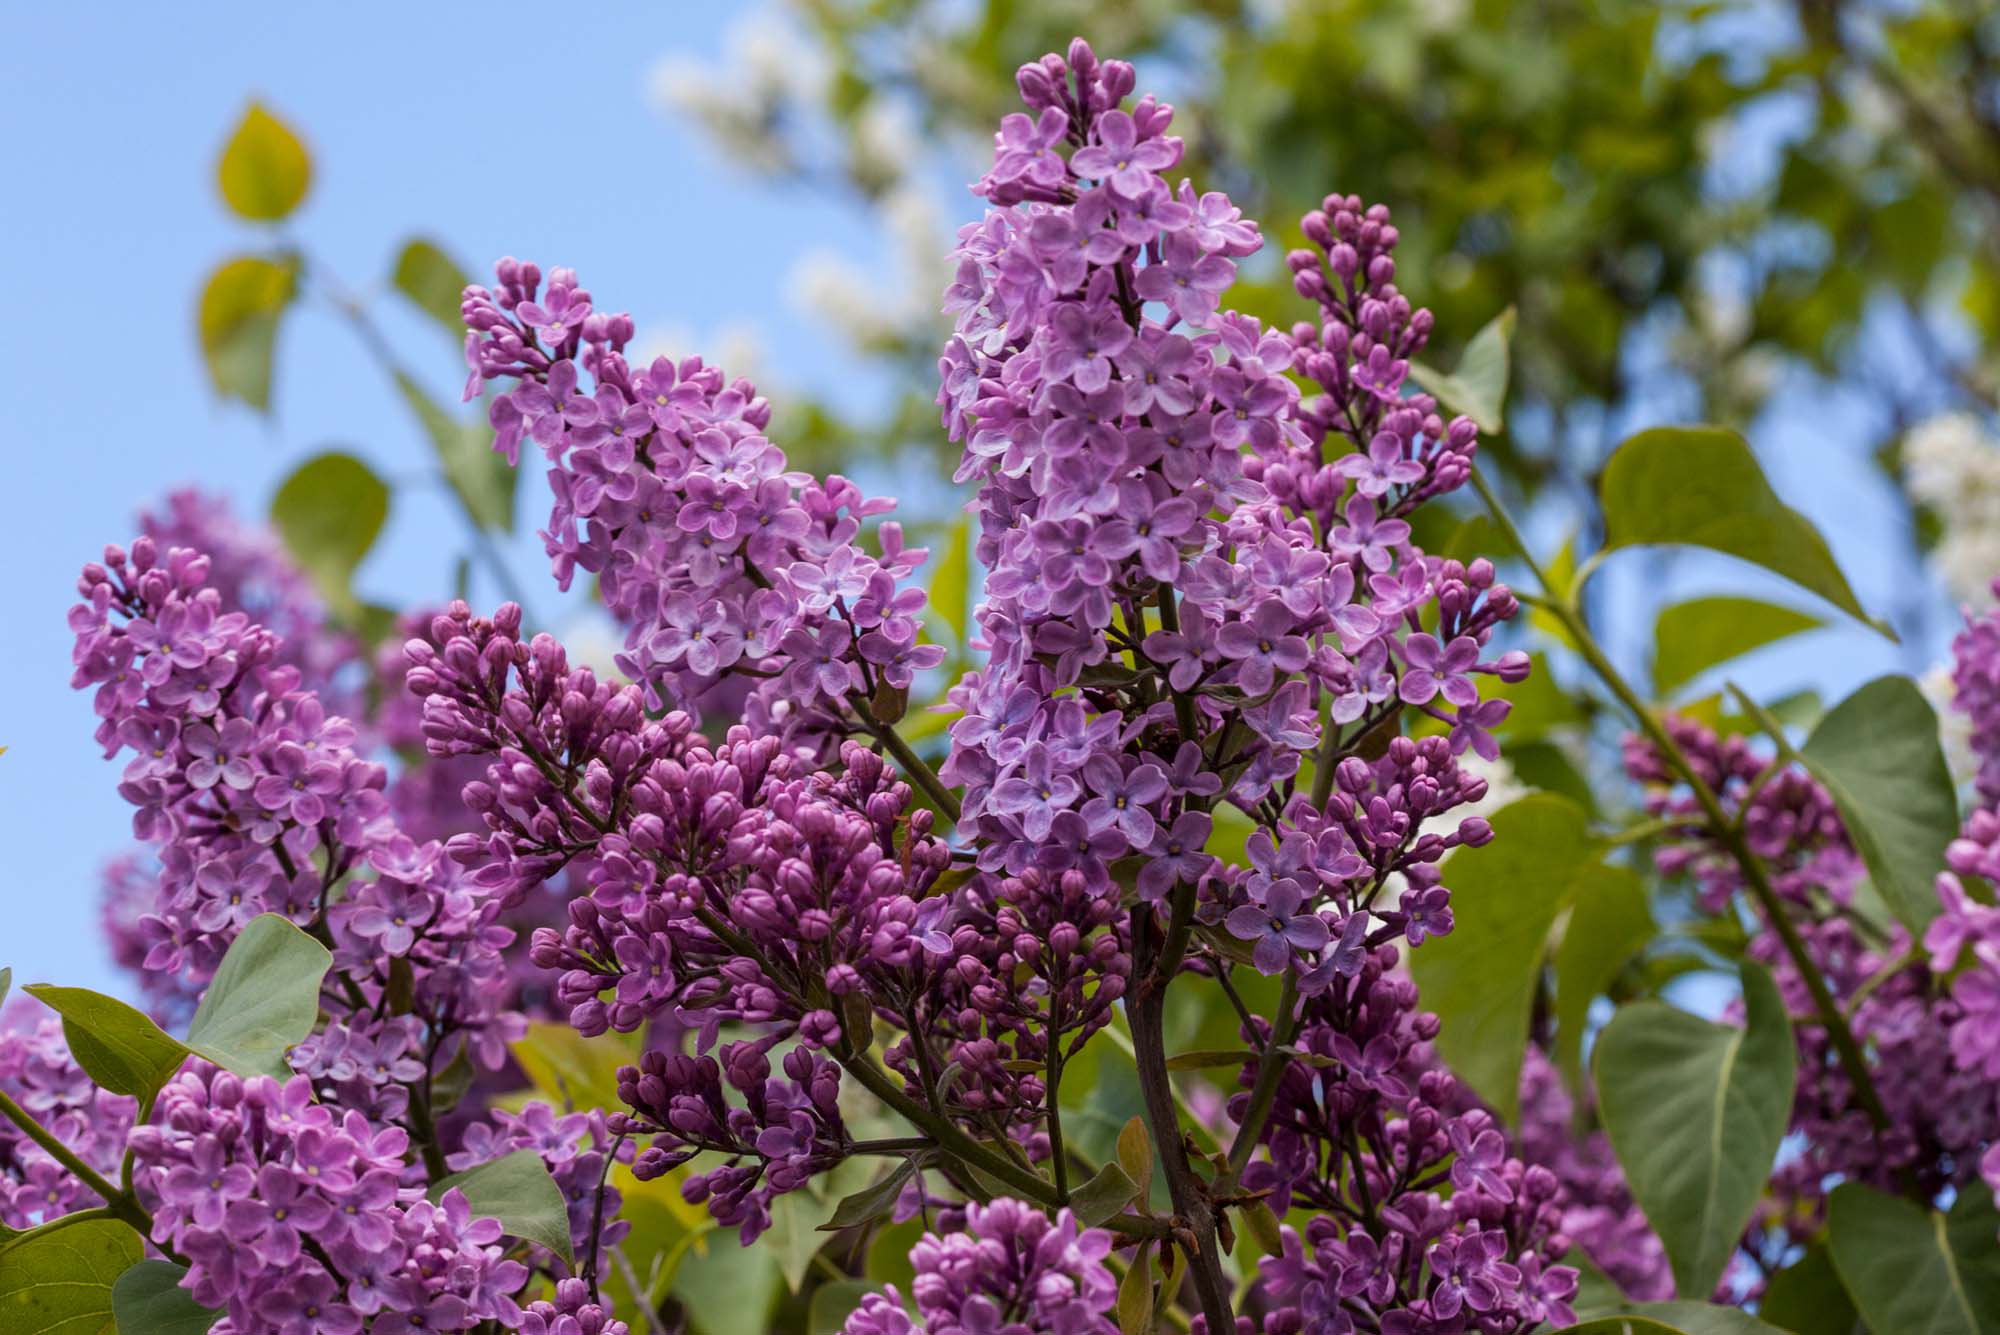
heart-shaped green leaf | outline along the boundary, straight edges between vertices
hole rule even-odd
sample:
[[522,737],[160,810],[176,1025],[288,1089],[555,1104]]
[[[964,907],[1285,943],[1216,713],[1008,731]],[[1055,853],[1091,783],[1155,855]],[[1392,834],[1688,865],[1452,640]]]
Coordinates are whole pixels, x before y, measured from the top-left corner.
[[1682,545],[1706,548],[1756,564],[1821,597],[1894,640],[1894,632],[1865,613],[1821,534],[1808,519],[1784,504],[1773,491],[1748,444],[1737,433],[1717,427],[1680,427],[1645,430],[1621,443],[1604,468],[1600,493],[1606,528],[1605,550],[1647,545]]
[[1594,1062],[1602,1118],[1635,1199],[1667,1250],[1680,1295],[1708,1295],[1733,1254],[1764,1186],[1787,1125],[1792,1100],[1796,1059],[1790,1022],[1774,982],[1760,966],[1746,961],[1740,968],[1747,1018],[1744,1028],[1716,1024],[1654,1000],[1621,1008],[1596,1042]]
[[1115,1216],[1137,1197],[1139,1188],[1117,1162],[1107,1162],[1094,1176],[1071,1194],[1070,1209],[1079,1223],[1086,1227],[1094,1227]]
[[390,489],[367,464],[350,454],[329,451],[306,461],[281,485],[271,504],[271,520],[295,561],[311,577],[322,596],[341,614],[353,618],[360,608],[351,587],[353,573],[371,549],[388,516]]
[[574,1261],[567,1209],[563,1195],[539,1154],[530,1149],[520,1149],[432,1184],[427,1194],[435,1202],[455,1187],[463,1193],[474,1217],[491,1217],[499,1220],[506,1234],[546,1248],[571,1265]]
[[0,1330],[9,1335],[115,1335],[113,1287],[120,1275],[141,1258],[144,1243],[137,1232],[121,1221],[98,1218],[62,1219],[14,1239],[0,1255]]
[[1472,419],[1484,433],[1497,433],[1504,427],[1504,406],[1510,371],[1509,346],[1516,322],[1516,309],[1510,305],[1478,331],[1467,345],[1454,372],[1446,374],[1417,361],[1412,363],[1411,372],[1419,385],[1436,397],[1447,413],[1462,413]]
[[447,330],[457,342],[462,340],[466,331],[461,315],[462,293],[471,280],[460,266],[436,243],[422,236],[407,241],[398,255],[392,277],[395,288]]
[[1655,656],[1652,673],[1655,694],[1663,700],[1704,671],[1766,645],[1826,625],[1821,619],[1794,609],[1756,599],[1728,596],[1698,598],[1666,607],[1657,616],[1653,641]]
[[183,1266],[160,1260],[142,1260],[121,1274],[111,1290],[118,1335],[203,1335],[221,1318],[223,1311],[200,1306],[181,1285],[188,1272]]
[[33,984],[24,989],[62,1016],[65,1039],[78,1064],[100,1088],[118,1094],[149,1100],[174,1074],[188,1056],[188,1048],[162,1031],[149,1017],[123,1002],[86,989]]
[[218,185],[226,203],[239,216],[256,221],[278,221],[290,214],[304,198],[311,181],[310,156],[296,134],[260,103],[252,102],[230,138],[218,163]]
[[1556,1032],[1554,1048],[1555,1062],[1575,1090],[1582,1089],[1582,1042],[1591,1004],[1656,932],[1642,879],[1628,868],[1594,863],[1580,874],[1566,925],[1554,955]]
[[1955,788],[1942,749],[1936,716],[1914,681],[1893,674],[1866,683],[1821,718],[1802,747],[1792,748],[1780,721],[1738,688],[1731,687],[1739,701],[1784,752],[1803,764],[1834,798],[1850,838],[1866,863],[1874,888],[1898,919],[1917,937],[1942,908],[1935,892],[1935,875],[1944,865],[1944,850],[1958,833],[1958,814]]
[[1949,1214],[1927,1209],[1856,1182],[1836,1187],[1829,1200],[1829,1248],[1835,1269],[1870,1330],[1905,1335],[1979,1335],[2000,1329],[2000,1248],[1994,1241],[2000,1226],[1991,1191],[1975,1180],[1962,1189]]
[[280,915],[267,913],[252,919],[231,943],[190,1024],[187,1047],[240,1076],[268,1074],[283,1078],[291,1074],[285,1059],[288,1050],[311,1033],[318,1019],[320,988],[333,959],[325,947]]
[[1492,815],[1495,840],[1471,857],[1452,856],[1444,873],[1453,890],[1454,930],[1411,953],[1410,967],[1428,1008],[1443,1020],[1436,1046],[1446,1063],[1511,1124],[1519,1103],[1519,1075],[1531,1015],[1552,928],[1565,907],[1595,874],[1597,851],[1581,808],[1553,794],[1532,794]]
[[295,268],[290,260],[241,255],[224,262],[208,277],[198,306],[198,333],[211,382],[217,394],[238,399],[259,412],[269,410],[276,339],[281,317],[295,295]]

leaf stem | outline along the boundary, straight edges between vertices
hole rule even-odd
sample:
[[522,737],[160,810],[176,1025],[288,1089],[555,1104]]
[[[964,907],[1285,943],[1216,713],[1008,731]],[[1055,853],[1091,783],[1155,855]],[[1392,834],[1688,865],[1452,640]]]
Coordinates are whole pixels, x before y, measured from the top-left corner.
[[[37,1121],[4,1091],[0,1091],[0,1112],[64,1168],[104,1201],[109,1212],[151,1242],[153,1222],[150,1215],[132,1195],[118,1189],[86,1163]],[[156,1242],[163,1252],[179,1261],[170,1248]]]

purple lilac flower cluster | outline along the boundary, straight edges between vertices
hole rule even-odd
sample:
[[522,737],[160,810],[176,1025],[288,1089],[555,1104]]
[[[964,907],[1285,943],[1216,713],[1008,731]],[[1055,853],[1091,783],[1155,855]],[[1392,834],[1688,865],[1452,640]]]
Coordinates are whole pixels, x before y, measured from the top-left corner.
[[[2000,1101],[1993,1091],[2000,1088],[2000,908],[1973,898],[1962,878],[1980,878],[1988,886],[2000,883],[2000,610],[1990,608],[1976,616],[1968,609],[1965,626],[1953,642],[1954,707],[1971,718],[1971,744],[1978,761],[1977,802],[1947,852],[1948,869],[1936,881],[1944,912],[1929,925],[1924,941],[1933,975],[1950,980],[1951,1013],[1934,1010],[1937,1021],[1946,1023],[1955,1075],[1963,1073],[1985,1092],[1988,1107]],[[1982,1178],[2000,1193],[2000,1130],[1987,1124],[1988,1145],[1978,1164]],[[2000,579],[1992,590],[2000,599]]]
[[944,650],[917,642],[923,593],[898,587],[927,554],[904,546],[900,524],[878,524],[879,557],[857,545],[863,523],[894,508],[837,476],[820,482],[786,471],[785,455],[763,434],[771,410],[752,385],[692,358],[676,363],[663,357],[636,371],[623,356],[634,329],[629,316],[600,313],[571,270],[551,271],[545,289],[538,266],[509,260],[499,264],[497,289],[467,288],[463,310],[467,325],[468,399],[496,378],[519,382],[491,401],[497,446],[516,462],[524,438],[543,448],[555,502],[544,537],[557,580],[566,589],[578,568],[597,577],[604,604],[628,629],[619,669],[646,687],[649,705],[697,706],[768,721],[786,733],[841,733],[878,690],[906,691],[915,672],[939,664]]
[[354,1335],[365,1327],[375,1335],[460,1330],[489,1319],[517,1328],[522,1315],[514,1297],[528,1277],[527,1267],[502,1255],[500,1221],[474,1218],[462,1192],[452,1187],[436,1203],[425,1199],[423,1187],[403,1185],[408,1138],[403,1128],[378,1126],[361,1113],[315,1102],[310,1081],[297,1075],[282,1085],[267,1076],[246,1080],[195,1064],[169,1083],[159,1097],[156,1118],[131,1134],[137,1192],[153,1213],[155,1241],[171,1246],[191,1262],[186,1284],[196,1302],[223,1309],[235,1335]]
[[[957,324],[940,364],[944,427],[966,445],[958,479],[977,482],[978,558],[991,569],[979,621],[991,660],[950,692],[962,713],[942,777],[965,788],[963,824],[978,832],[983,871],[1080,870],[1095,884],[1121,856],[1154,859],[1140,890],[1151,899],[1208,869],[1198,853],[1218,798],[1275,818],[1309,754],[1405,709],[1428,713],[1451,728],[1454,748],[1493,749],[1487,730],[1507,712],[1505,702],[1481,702],[1475,673],[1519,679],[1527,664],[1518,654],[1482,663],[1482,644],[1516,604],[1489,566],[1431,559],[1409,545],[1411,508],[1464,482],[1477,433],[1468,419],[1443,422],[1431,397],[1401,392],[1408,361],[1431,325],[1393,286],[1396,233],[1385,212],[1335,197],[1305,222],[1319,249],[1291,256],[1297,290],[1318,303],[1323,322],[1280,334],[1219,306],[1241,258],[1260,248],[1259,232],[1224,196],[1168,184],[1183,147],[1168,131],[1173,111],[1149,96],[1122,110],[1133,72],[1078,45],[1019,73],[1028,112],[1004,120],[992,170],[973,188],[996,207],[962,232],[946,308]],[[1304,402],[1286,372],[1304,375],[1327,392]]]
[[962,1231],[925,1234],[911,1250],[909,1260],[915,1272],[910,1295],[918,1317],[913,1322],[895,1285],[866,1296],[841,1329],[844,1335],[981,1335],[985,1332],[1050,1332],[1062,1335],[1116,1335],[1119,1327],[1113,1316],[1118,1286],[1105,1261],[1112,1249],[1112,1235],[1101,1229],[1081,1229],[1067,1209],[1052,1218],[1027,1203],[1005,1197],[967,1208]]
[[[1791,1125],[1801,1144],[1774,1169],[1773,1189],[1746,1237],[1746,1257],[1780,1264],[1785,1248],[1810,1238],[1822,1224],[1829,1184],[1848,1178],[1897,1191],[1906,1177],[1931,1196],[1971,1178],[1983,1147],[2000,1138],[2000,1101],[1992,1094],[2000,1064],[1984,1072],[1956,1042],[1969,1012],[1965,1000],[1938,987],[1956,951],[1945,943],[1946,926],[1931,929],[1931,957],[1910,960],[1908,931],[1864,911],[1855,898],[1866,872],[1829,794],[1800,767],[1773,768],[1770,754],[1747,737],[1722,735],[1691,719],[1668,716],[1667,730],[1764,862],[1785,912],[1835,997],[1845,1002],[1853,1035],[1870,1057],[1873,1082],[1887,1115],[1887,1127],[1877,1127],[1834,1054],[1830,1037],[1816,1023],[1795,1026],[1800,1058]],[[1692,877],[1705,912],[1732,911],[1742,884],[1739,866],[1728,852],[1702,832],[1701,810],[1644,738],[1626,738],[1626,771],[1647,786],[1647,809],[1655,816],[1686,823],[1666,836],[1654,859],[1663,874]],[[1813,1020],[1817,1010],[1775,927],[1760,915],[1746,953],[1770,969],[1793,1016]],[[1950,921],[1956,881],[1940,883]],[[1963,839],[1953,846],[1954,865],[1961,865],[1971,851]],[[1724,1284],[1757,1283],[1756,1274],[1739,1274]]]
[[[495,923],[500,904],[460,878],[437,844],[415,844],[388,817],[385,768],[356,754],[356,728],[301,685],[300,669],[282,661],[282,640],[225,603],[207,581],[211,563],[201,554],[139,538],[129,553],[114,547],[78,581],[84,601],[72,611],[77,687],[93,687],[106,755],[131,752],[119,790],[136,808],[134,832],[156,849],[161,867],[154,910],[140,921],[151,943],[143,967],[205,983],[240,928],[262,912],[275,912],[326,937],[352,993],[331,992],[326,1003],[334,1018],[302,1057],[316,1077],[374,1115],[401,1116],[413,1084],[451,1060],[462,1040],[488,1069],[499,1064],[521,1020],[494,1007],[491,985],[511,933]],[[410,997],[399,1009],[379,1004],[400,970],[410,970]]]
[[[100,1173],[116,1173],[137,1109],[136,1100],[98,1089],[72,1058],[60,1021],[33,1001],[18,998],[0,1014],[0,1089],[89,1166]],[[102,1202],[10,1121],[0,1120],[0,1226],[23,1230]]]
[[[180,547],[204,553],[209,561],[206,583],[216,590],[223,606],[239,610],[274,634],[276,661],[297,668],[301,681],[311,682],[327,712],[357,720],[366,695],[359,689],[358,642],[335,624],[322,598],[269,529],[240,520],[226,498],[188,488],[171,492],[160,506],[140,512],[139,528],[161,551]],[[206,977],[200,970],[150,967],[145,963],[158,941],[157,926],[146,923],[161,887],[158,860],[149,853],[133,852],[114,857],[103,869],[103,922],[116,961],[129,972],[150,1008],[163,1020],[187,1019]],[[357,724],[356,749],[365,750],[366,724]]]
[[294,562],[273,530],[238,517],[227,497],[184,487],[168,494],[159,508],[140,511],[137,528],[164,551],[179,547],[201,552],[209,559],[208,580],[226,607],[241,611],[278,638],[277,661],[298,667],[302,679],[312,683],[328,711],[352,718],[362,713],[362,676],[355,668],[362,652],[358,639],[338,624],[308,575]]
[[[627,629],[626,688],[602,681],[503,606],[489,621],[456,604],[406,647],[431,755],[486,761],[464,798],[487,826],[447,845],[477,887],[512,903],[559,873],[573,885],[567,924],[536,933],[533,951],[585,1035],[663,1021],[695,1050],[657,1049],[623,1072],[611,1133],[653,1138],[634,1163],[642,1178],[718,1155],[682,1188],[749,1240],[769,1224],[771,1199],[856,1153],[838,1099],[845,1075],[932,1133],[1068,1171],[1053,1109],[1061,1066],[1144,983],[1132,1031],[1158,1022],[1157,994],[1178,972],[1287,974],[1303,1002],[1297,1034],[1245,1033],[1301,1054],[1275,1063],[1276,1111],[1245,1139],[1267,1149],[1243,1189],[1341,1199],[1353,1222],[1319,1229],[1266,1279],[1286,1312],[1343,1302],[1374,1327],[1465,1323],[1508,1332],[1568,1313],[1555,1178],[1523,1168],[1482,1113],[1459,1113],[1395,947],[1452,929],[1440,859],[1492,836],[1484,820],[1448,818],[1486,792],[1457,756],[1491,755],[1506,701],[1481,697],[1480,677],[1519,681],[1527,658],[1485,649],[1518,604],[1487,562],[1439,560],[1411,544],[1410,513],[1467,480],[1477,430],[1404,382],[1432,324],[1394,285],[1397,235],[1384,210],[1330,196],[1289,267],[1320,319],[1280,333],[1220,307],[1240,260],[1262,240],[1227,197],[1166,181],[1182,152],[1166,105],[1130,94],[1133,71],[1078,44],[1020,72],[1027,112],[1003,123],[993,169],[975,188],[994,208],[961,235],[939,402],[977,494],[977,557],[990,569],[977,644],[990,660],[952,690],[951,754],[936,776],[903,749],[955,844],[854,731],[887,745],[912,673],[939,659],[916,639],[921,595],[897,588],[922,556],[882,523],[877,558],[855,546],[863,521],[887,509],[846,483],[787,474],[754,389],[696,361],[629,367],[630,318],[600,312],[571,272],[504,260],[495,289],[467,289],[469,393],[505,378],[492,418],[510,459],[531,438],[548,454],[555,507],[546,539],[559,583],[587,570]],[[938,1244],[941,1283],[916,1296],[930,1328],[956,1328],[981,1267],[1023,1250],[1067,1254],[1083,1244],[1038,1209],[998,1203]],[[1259,826],[1246,870],[1207,851],[1221,801]],[[1324,1248],[1377,1248],[1387,1287],[1327,1298],[1350,1262]],[[1092,1269],[1074,1322],[1104,1321],[1111,1286]],[[1212,1222],[1167,1147],[1176,1208]],[[1327,1155],[1366,1145],[1374,1166],[1354,1186]],[[717,740],[694,731],[703,707],[742,719]],[[1399,737],[1402,713],[1434,720],[1439,736]],[[1212,1236],[1196,1248],[1217,1280]]]
[[[106,750],[133,752],[120,792],[141,809],[134,828],[153,845],[162,870],[142,924],[151,940],[142,967],[186,974],[192,996],[244,924],[260,912],[278,912],[323,940],[333,953],[318,1026],[287,1055],[298,1076],[282,1086],[205,1071],[185,1072],[132,1142],[141,1163],[154,1156],[155,1240],[199,1262],[188,1283],[204,1301],[231,1306],[235,1331],[454,1329],[490,1318],[523,1321],[513,1298],[529,1272],[501,1255],[499,1222],[469,1216],[462,1196],[424,1203],[423,1184],[519,1148],[535,1149],[568,1199],[578,1255],[595,1255],[624,1235],[607,1159],[631,1153],[598,1112],[557,1119],[544,1107],[512,1116],[463,1100],[446,1135],[439,1120],[453,1110],[453,1070],[498,1072],[525,1023],[508,1004],[509,897],[468,878],[435,841],[414,842],[391,817],[384,767],[357,754],[358,728],[326,710],[272,632],[221,601],[204,555],[144,538],[85,569],[71,623],[78,636],[76,684],[95,687]],[[378,1185],[334,1203],[371,1262],[314,1254],[325,1273],[276,1295],[243,1265],[292,1266],[299,1236],[273,1228],[270,1242],[247,1243],[237,1227],[263,1229],[233,1197],[198,1207],[181,1200],[193,1159],[220,1172],[217,1137],[232,1156],[229,1183],[255,1182],[255,1201],[289,1210],[285,1173]],[[556,1329],[607,1319],[596,1307],[543,1314]],[[312,1157],[341,1135],[331,1154],[363,1155],[365,1166],[338,1170]],[[189,1119],[233,1117],[235,1140]],[[338,1128],[320,1124],[335,1106],[346,1118]],[[307,1201],[302,1218],[325,1213]]]

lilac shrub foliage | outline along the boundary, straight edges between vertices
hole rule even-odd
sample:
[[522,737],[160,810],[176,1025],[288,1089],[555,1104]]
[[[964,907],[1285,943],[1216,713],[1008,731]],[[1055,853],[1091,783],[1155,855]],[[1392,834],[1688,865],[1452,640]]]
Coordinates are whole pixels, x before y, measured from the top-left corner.
[[[469,398],[486,393],[500,451],[544,460],[553,503],[543,535],[558,585],[587,575],[626,634],[614,676],[577,663],[511,603],[483,616],[461,601],[405,616],[396,648],[367,650],[266,536],[198,493],[181,493],[80,578],[74,685],[90,692],[140,847],[107,867],[105,926],[156,1018],[182,1027],[246,926],[277,914],[331,952],[317,1019],[274,1073],[241,1074],[196,1056],[143,1101],[97,1089],[53,1022],[13,1009],[0,1033],[0,1090],[71,1157],[67,1163],[11,1115],[0,1135],[0,1224],[29,1229],[95,1205],[107,1178],[225,1335],[483,1330],[622,1335],[658,1314],[612,1313],[603,1278],[631,1230],[620,1185],[665,1183],[751,1245],[790,1198],[856,1159],[877,1166],[877,1186],[841,1206],[844,1227],[922,1219],[907,1281],[859,1298],[847,1335],[1120,1331],[1135,1284],[1203,1331],[1503,1335],[1572,1323],[1584,1257],[1634,1300],[1672,1296],[1665,1252],[1547,1058],[1530,1048],[1515,1135],[1443,1065],[1406,958],[1455,927],[1445,856],[1488,844],[1486,764],[1529,659],[1489,643],[1520,606],[1487,559],[1443,559],[1416,546],[1412,516],[1470,481],[1479,432],[1409,380],[1433,322],[1401,292],[1388,210],[1329,195],[1284,263],[1309,317],[1280,329],[1229,308],[1234,280],[1265,238],[1228,198],[1181,179],[1171,111],[1083,43],[1024,67],[977,193],[988,211],[958,234],[937,396],[986,580],[967,672],[948,684],[894,502],[789,469],[756,386],[693,358],[631,364],[632,319],[600,309],[573,272],[511,260],[464,295]],[[1849,912],[1863,865],[1823,789],[1687,722],[1673,734],[1736,814],[1878,1063],[1896,1134],[1875,1135],[1816,1032],[1804,1026],[1792,1156],[1738,1261],[1752,1268],[1811,1236],[1834,1177],[1947,1190],[1999,1169],[1989,1088],[2000,1074],[2000,914],[1960,886],[2000,858],[2000,614],[1986,614],[1958,642],[1958,697],[1981,747],[1980,799],[1938,885],[1947,910],[1921,943],[1866,937]],[[495,1101],[531,1021],[605,1044],[643,1035],[609,1108]],[[1114,1041],[1132,1052],[1144,1107],[1106,1165],[1063,1134],[1064,1073]],[[1627,763],[1673,831],[1658,859],[1720,912],[1740,888],[1658,755],[1633,742]],[[1241,1046],[1208,1060],[1230,1092],[1176,1089],[1165,1034],[1169,989],[1231,1011]],[[479,1204],[478,1173],[526,1157],[552,1182],[557,1238]],[[897,731],[912,696],[942,687],[949,739],[934,770]],[[1767,926],[1751,944],[1801,1016],[1812,1010]]]

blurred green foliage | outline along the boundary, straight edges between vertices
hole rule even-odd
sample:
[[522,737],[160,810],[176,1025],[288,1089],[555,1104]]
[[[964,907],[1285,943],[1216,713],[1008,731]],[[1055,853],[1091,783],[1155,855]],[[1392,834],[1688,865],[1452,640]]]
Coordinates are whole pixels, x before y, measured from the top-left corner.
[[[762,104],[682,94],[742,164],[884,201],[905,177],[875,131],[885,103],[914,110],[924,143],[949,143],[961,179],[977,171],[992,124],[1014,105],[1013,68],[1084,33],[1100,52],[1137,60],[1144,83],[1175,95],[1195,178],[1231,192],[1283,247],[1297,243],[1295,219],[1329,191],[1356,193],[1394,209],[1411,296],[1437,311],[1441,361],[1451,365],[1470,336],[1506,308],[1517,310],[1514,425],[1490,447],[1523,487],[1592,470],[1620,433],[1615,413],[1648,396],[1670,395],[1676,418],[1746,425],[1787,363],[1878,391],[1896,421],[1954,394],[1993,404],[1996,366],[1962,347],[1992,347],[2000,331],[2000,18],[1980,0],[1644,3],[1633,0],[1147,0],[1113,7],[1060,0],[944,4],[929,0],[794,0],[796,17],[827,66],[823,78],[761,84]],[[793,414],[793,439],[839,453],[876,439],[891,448],[936,439],[926,404],[938,327],[918,320],[899,339],[871,329],[864,351],[909,368],[911,397],[877,435],[818,408]],[[1892,324],[1924,352],[1936,379],[1888,376],[1866,346],[1872,322]],[[1230,294],[1240,309],[1287,322],[1299,312],[1276,265]],[[830,172],[820,131],[832,126],[845,160]]]

